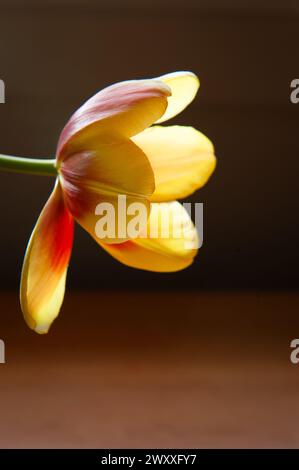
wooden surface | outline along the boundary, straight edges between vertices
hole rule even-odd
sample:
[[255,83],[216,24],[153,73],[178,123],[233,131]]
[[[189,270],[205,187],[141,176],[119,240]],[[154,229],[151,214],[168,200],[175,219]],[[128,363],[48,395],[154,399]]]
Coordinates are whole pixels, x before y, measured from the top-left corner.
[[250,294],[134,293],[94,293],[68,294],[63,310],[49,336],[38,336],[27,329],[21,317],[16,294],[1,294],[1,308],[0,337],[5,340],[7,364],[0,366],[0,414],[1,418],[0,447],[109,447],[299,447],[299,367],[290,362],[290,340],[299,336],[298,306],[299,296],[294,294]]

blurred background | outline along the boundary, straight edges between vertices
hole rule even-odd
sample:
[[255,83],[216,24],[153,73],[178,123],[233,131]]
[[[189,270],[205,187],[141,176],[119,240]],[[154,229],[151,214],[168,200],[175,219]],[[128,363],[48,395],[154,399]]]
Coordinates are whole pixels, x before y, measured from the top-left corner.
[[78,106],[102,87],[121,80],[156,76],[176,70],[193,70],[202,81],[197,99],[171,123],[194,125],[215,143],[218,165],[210,181],[188,201],[204,202],[204,244],[193,266],[176,274],[153,274],[128,268],[115,261],[78,227],[69,271],[67,298],[60,316],[48,337],[38,337],[25,328],[18,304],[18,285],[23,256],[32,229],[53,185],[51,178],[1,173],[0,283],[2,291],[0,335],[7,343],[7,364],[0,368],[4,428],[0,440],[0,446],[157,447],[277,446],[294,447],[298,445],[298,369],[289,362],[290,340],[299,336],[298,305],[298,236],[299,106],[290,102],[290,81],[299,77],[298,56],[299,6],[295,0],[59,0],[0,0],[0,77],[6,84],[6,103],[0,105],[0,129],[1,153],[32,157],[53,158],[60,130]]
[[[298,271],[295,259],[297,236],[297,216],[299,205],[297,194],[298,154],[298,107],[290,102],[290,81],[298,76],[297,45],[299,11],[289,1],[177,0],[167,1],[103,0],[26,2],[14,0],[7,2],[1,0],[0,78],[6,82],[6,104],[0,107],[1,151],[7,154],[49,158],[54,155],[59,134],[68,118],[80,104],[104,86],[126,79],[157,76],[175,70],[192,70],[200,77],[201,87],[196,101],[172,122],[196,126],[214,142],[218,159],[217,170],[206,187],[196,193],[191,200],[204,203],[204,246],[193,268],[174,275],[159,275],[127,269],[104,253],[81,229],[77,228],[68,284],[75,287],[109,287],[130,288],[141,287],[146,289],[259,288],[296,288],[298,284]],[[33,226],[48,196],[53,183],[52,179],[0,174],[0,183],[4,197],[0,198],[1,223],[0,272],[1,285],[16,289],[24,251]]]

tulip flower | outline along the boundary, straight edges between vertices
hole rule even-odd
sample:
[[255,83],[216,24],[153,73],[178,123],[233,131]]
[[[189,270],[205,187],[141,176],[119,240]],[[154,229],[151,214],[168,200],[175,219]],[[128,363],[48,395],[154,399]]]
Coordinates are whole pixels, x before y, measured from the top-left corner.
[[[98,219],[96,208],[101,202],[112,204],[118,221],[118,195],[125,195],[129,204],[141,203],[148,209],[150,214],[145,227],[140,227],[140,233],[146,231],[150,223],[159,226],[161,217],[152,218],[154,213],[162,215],[174,210],[178,215],[178,220],[189,217],[176,200],[186,197],[205,184],[215,168],[215,159],[213,146],[209,139],[193,127],[171,126],[167,127],[159,125],[181,112],[195,98],[199,85],[198,79],[192,72],[178,72],[151,79],[127,81],[115,84],[100,91],[79,108],[70,118],[60,135],[55,160],[37,160],[14,157],[0,156],[0,168],[15,171],[55,176],[56,180],[54,188],[36,223],[27,248],[22,271],[20,293],[21,306],[27,325],[38,333],[46,333],[59,312],[64,298],[66,278],[73,242],[74,220],[78,223],[95,239],[97,243],[121,263],[136,268],[159,272],[169,272],[184,269],[192,263],[197,250],[184,244],[184,237],[173,237],[177,222],[173,222],[169,238],[131,237],[126,236],[97,237],[95,229]],[[190,224],[190,238],[196,237],[196,228]]]

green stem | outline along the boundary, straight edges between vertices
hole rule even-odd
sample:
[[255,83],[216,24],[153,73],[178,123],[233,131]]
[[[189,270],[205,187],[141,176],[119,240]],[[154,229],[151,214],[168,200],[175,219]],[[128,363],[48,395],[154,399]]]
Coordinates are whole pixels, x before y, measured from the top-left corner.
[[6,171],[20,173],[26,173],[38,175],[55,176],[57,175],[56,159],[34,159],[3,155],[0,154],[0,171]]

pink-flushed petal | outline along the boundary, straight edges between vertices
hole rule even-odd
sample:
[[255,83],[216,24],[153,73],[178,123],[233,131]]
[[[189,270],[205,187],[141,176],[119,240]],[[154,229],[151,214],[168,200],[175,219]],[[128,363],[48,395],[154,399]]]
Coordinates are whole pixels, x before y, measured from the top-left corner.
[[[119,243],[128,239],[126,228],[133,215],[123,213],[131,203],[142,203],[149,214],[149,203],[148,199],[153,192],[155,187],[152,168],[147,158],[140,148],[129,139],[123,140],[113,143],[105,144],[98,142],[96,150],[80,152],[71,156],[62,162],[60,169],[60,176],[66,202],[70,211],[79,224],[97,241],[105,239],[106,243]],[[106,236],[103,230],[102,237],[96,229],[99,225],[100,214],[110,209],[110,218],[113,217],[115,228],[114,235],[109,231]],[[119,203],[119,197],[123,200],[125,196],[125,208],[123,202]]]
[[20,292],[21,307],[26,321],[30,328],[41,334],[46,333],[59,312],[64,296],[66,275],[73,243],[73,218],[65,204],[60,184],[57,179],[55,187],[39,217],[30,239],[25,256],[22,272]]
[[57,151],[57,160],[61,161],[72,153],[87,149],[93,149],[100,138],[102,142],[113,142],[121,138],[133,136],[151,125],[163,115],[167,107],[167,98],[171,93],[170,88],[164,83],[158,80],[135,80],[117,83],[102,90],[92,97],[73,114],[62,131],[59,139]]

